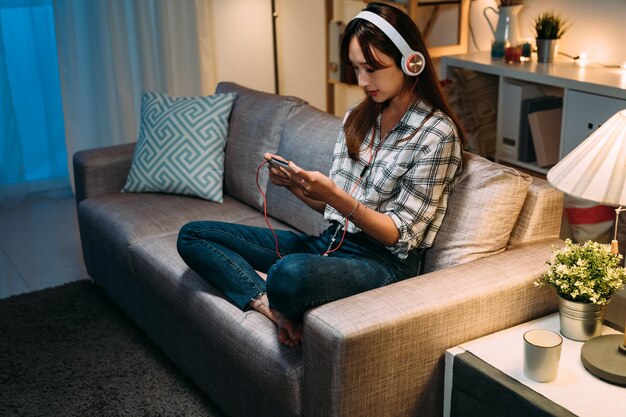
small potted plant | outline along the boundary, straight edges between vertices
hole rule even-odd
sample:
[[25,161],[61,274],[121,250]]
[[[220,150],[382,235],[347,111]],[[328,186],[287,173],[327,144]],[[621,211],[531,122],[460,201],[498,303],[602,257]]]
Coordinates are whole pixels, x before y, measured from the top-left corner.
[[570,339],[584,341],[601,334],[602,325],[605,307],[609,303],[611,295],[622,288],[626,282],[626,269],[620,266],[623,255],[611,253],[611,245],[588,241],[583,244],[573,243],[570,239],[566,239],[564,247],[555,249],[550,259],[546,262],[549,266],[549,270],[536,281],[535,285],[540,287],[546,285],[554,287],[559,295],[559,310],[561,333]]
[[534,18],[533,25],[536,37],[537,51],[538,62],[552,62],[558,51],[558,41],[570,27],[569,23],[555,12],[544,12]]

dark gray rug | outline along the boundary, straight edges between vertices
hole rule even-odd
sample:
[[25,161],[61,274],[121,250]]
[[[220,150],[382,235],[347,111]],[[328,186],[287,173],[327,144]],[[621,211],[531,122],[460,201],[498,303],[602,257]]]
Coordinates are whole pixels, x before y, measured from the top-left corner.
[[173,364],[98,287],[89,281],[79,281],[59,287],[12,297],[0,301],[0,416],[200,416],[225,417]]

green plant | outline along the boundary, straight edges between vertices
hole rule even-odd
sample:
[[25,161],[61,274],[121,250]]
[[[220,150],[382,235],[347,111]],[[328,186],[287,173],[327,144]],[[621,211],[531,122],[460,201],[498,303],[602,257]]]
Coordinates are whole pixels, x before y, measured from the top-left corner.
[[554,287],[560,296],[571,301],[604,305],[609,303],[611,295],[622,288],[626,283],[626,269],[619,266],[623,255],[611,253],[611,245],[588,241],[583,244],[573,243],[570,239],[566,239],[564,247],[554,250],[552,257],[546,262],[550,267],[548,272],[544,273],[535,283],[536,286],[548,285]]
[[538,39],[560,39],[569,28],[570,24],[564,19],[554,12],[545,12],[534,18],[533,24],[537,40]]

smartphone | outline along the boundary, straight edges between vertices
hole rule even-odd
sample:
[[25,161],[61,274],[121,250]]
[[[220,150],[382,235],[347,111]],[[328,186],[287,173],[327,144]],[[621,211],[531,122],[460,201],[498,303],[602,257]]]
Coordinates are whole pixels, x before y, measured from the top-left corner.
[[267,160],[269,164],[276,168],[283,168],[291,172],[291,168],[289,166],[288,162],[282,160],[271,158]]

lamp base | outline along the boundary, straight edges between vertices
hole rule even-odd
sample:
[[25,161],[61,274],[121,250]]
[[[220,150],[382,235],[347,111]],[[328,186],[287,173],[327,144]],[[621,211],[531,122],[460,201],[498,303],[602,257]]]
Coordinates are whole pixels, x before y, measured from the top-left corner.
[[623,386],[626,386],[626,350],[622,349],[623,343],[623,335],[604,335],[588,340],[583,346],[581,350],[581,359],[584,366],[591,374],[610,383]]

